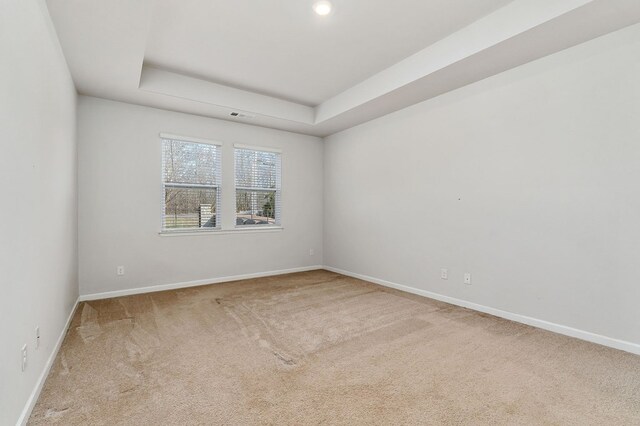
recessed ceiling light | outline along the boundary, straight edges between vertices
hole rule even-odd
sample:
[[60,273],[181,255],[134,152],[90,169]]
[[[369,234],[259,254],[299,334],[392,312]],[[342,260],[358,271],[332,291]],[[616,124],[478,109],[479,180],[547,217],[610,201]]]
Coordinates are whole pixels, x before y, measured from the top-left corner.
[[313,4],[313,10],[319,15],[323,16],[327,15],[331,12],[332,6],[330,2],[325,0],[320,0],[322,1],[318,1]]

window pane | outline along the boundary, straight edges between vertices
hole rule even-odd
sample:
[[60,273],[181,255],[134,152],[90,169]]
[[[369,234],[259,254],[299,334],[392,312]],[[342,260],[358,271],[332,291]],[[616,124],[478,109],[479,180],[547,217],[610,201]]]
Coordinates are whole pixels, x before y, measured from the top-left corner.
[[265,225],[280,225],[280,216],[281,154],[277,152],[262,151],[245,148],[235,148],[236,210],[236,226]]
[[200,184],[211,185],[219,185],[217,177],[217,172],[219,161],[219,155],[218,147],[214,145],[179,141],[175,140],[163,140],[163,164],[164,182]]
[[168,229],[193,228],[216,228],[217,188],[201,188],[179,187],[165,186],[165,211],[163,228]]
[[163,209],[163,230],[197,229],[204,228],[219,228],[220,221],[217,214],[220,210],[221,160],[221,153],[217,145],[169,139],[162,139],[163,178],[165,199]]
[[276,189],[277,185],[277,176],[279,153],[258,151],[247,149],[235,149],[235,156],[236,178],[236,187],[243,188],[253,188]]
[[276,224],[276,191],[264,191],[236,190],[236,210],[237,212],[236,225],[240,226],[251,225],[259,225]]

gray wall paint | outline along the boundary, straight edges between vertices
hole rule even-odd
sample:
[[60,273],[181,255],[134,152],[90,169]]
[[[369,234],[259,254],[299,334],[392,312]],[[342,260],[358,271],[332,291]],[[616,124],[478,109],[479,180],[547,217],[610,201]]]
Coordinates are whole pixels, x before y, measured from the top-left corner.
[[[77,228],[75,115],[76,93],[58,42],[43,1],[3,0],[0,5],[0,126],[2,137],[0,164],[3,185],[0,200],[0,263],[2,295],[0,299],[0,337],[0,425],[15,424],[38,380],[64,328],[78,295],[76,252]],[[28,346],[28,364],[25,373],[20,369],[20,349],[25,342]],[[35,350],[35,326],[41,329],[41,346]]]
[[[80,294],[87,294],[295,268],[322,264],[322,182],[323,164],[322,139],[213,119],[171,112],[82,96],[79,101],[78,124],[79,152],[79,226]],[[233,187],[233,143],[281,148],[283,177],[282,202],[284,230],[270,233],[229,234],[163,237],[159,236],[162,196],[161,177],[160,132],[215,140],[223,143],[223,213],[234,223],[233,191],[224,190]],[[125,265],[125,276],[116,276],[117,265]],[[315,256],[309,256],[309,249],[315,249]]]
[[[640,261],[640,86],[640,26],[636,25],[327,138],[325,146],[325,265],[635,343],[640,343]],[[462,283],[464,271],[473,273],[473,285],[466,286]],[[449,281],[439,280],[441,267],[449,268]]]

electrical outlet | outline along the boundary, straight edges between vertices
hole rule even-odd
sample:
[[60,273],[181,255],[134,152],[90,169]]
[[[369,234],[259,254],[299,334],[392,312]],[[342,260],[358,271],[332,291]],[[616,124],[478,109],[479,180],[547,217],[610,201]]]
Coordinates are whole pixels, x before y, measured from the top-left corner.
[[117,274],[118,276],[122,276],[126,273],[125,272],[124,266],[118,266],[117,269]]
[[22,346],[21,353],[21,370],[24,372],[26,370],[27,364],[27,346],[26,344]]
[[448,279],[448,269],[444,268],[442,268],[441,271],[441,279],[446,280]]
[[40,345],[40,331],[39,326],[35,328],[36,338],[35,345],[35,349],[38,349]]
[[464,276],[464,284],[466,284],[470,285],[471,283],[471,274],[469,273],[465,273]]
[[309,254],[310,256],[314,256],[315,255],[315,251],[312,247],[310,250],[309,248]]

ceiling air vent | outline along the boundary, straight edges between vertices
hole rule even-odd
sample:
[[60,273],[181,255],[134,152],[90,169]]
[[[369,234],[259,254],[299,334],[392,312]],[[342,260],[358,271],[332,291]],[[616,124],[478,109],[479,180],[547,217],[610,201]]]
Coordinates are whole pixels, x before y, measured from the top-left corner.
[[239,112],[232,112],[229,114],[233,117],[238,118],[246,118],[251,119],[256,117],[254,116]]

